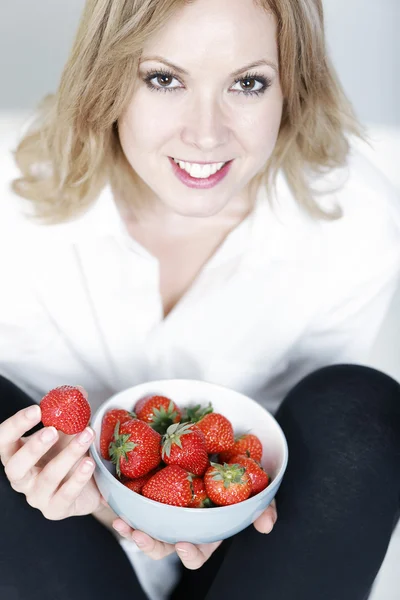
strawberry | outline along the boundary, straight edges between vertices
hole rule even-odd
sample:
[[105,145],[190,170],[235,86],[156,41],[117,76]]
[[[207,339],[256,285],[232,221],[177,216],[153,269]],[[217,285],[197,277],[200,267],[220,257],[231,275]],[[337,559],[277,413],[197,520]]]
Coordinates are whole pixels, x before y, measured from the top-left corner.
[[212,414],[207,414],[195,425],[203,432],[205,436],[208,454],[219,453],[224,451],[228,451],[233,447],[235,443],[233,427],[229,420],[221,414],[217,413],[210,413]]
[[119,420],[116,424],[113,439],[109,447],[109,453],[112,461],[116,466],[117,477],[121,477],[121,473],[127,477],[132,479],[140,477],[148,473],[159,465],[161,461],[161,435],[155,431],[146,423],[138,419],[131,419],[120,425]]
[[251,479],[245,468],[236,464],[230,465],[226,464],[222,465],[215,463],[211,463],[204,476],[204,482],[207,494],[211,501],[218,506],[225,506],[241,502],[245,500],[250,496],[252,488],[251,485]]
[[153,500],[166,504],[184,507],[188,506],[193,499],[192,475],[178,465],[169,465],[159,471],[146,483],[142,489],[142,495]]
[[66,385],[62,385],[51,390],[43,397],[40,403],[42,418],[42,422],[45,427],[52,426],[66,434],[71,435],[81,432],[86,428],[89,422],[91,414],[91,409],[84,389],[76,386]]
[[112,439],[117,421],[122,423],[137,416],[133,413],[123,409],[112,409],[107,411],[103,417],[102,421],[100,437],[100,453],[103,458],[109,461],[111,460],[109,453],[109,446]]
[[232,449],[225,452],[220,453],[219,458],[220,463],[228,462],[232,456],[239,454],[248,456],[252,458],[257,461],[261,461],[263,449],[262,444],[258,437],[253,434],[245,434],[236,438],[235,439],[235,443]]
[[166,433],[162,439],[162,460],[169,465],[173,464],[178,465],[189,472],[199,476],[203,475],[209,465],[209,461],[207,451],[205,438],[203,432],[198,429],[196,425],[189,423],[184,424],[178,423],[169,426]]
[[208,508],[212,506],[212,503],[209,498],[208,498],[203,479],[200,477],[193,477],[192,482],[192,486],[194,495],[192,500],[188,507],[189,508]]
[[161,435],[165,433],[169,425],[179,422],[182,416],[180,410],[172,400],[164,396],[155,396],[148,396],[139,400],[135,405],[134,409],[138,419],[142,420],[150,424],[152,428],[159,432]]
[[259,462],[245,455],[234,455],[228,462],[228,464],[238,464],[241,466],[246,468],[246,470],[250,477],[252,486],[251,496],[256,495],[267,487],[270,481],[269,477]]
[[124,477],[121,479],[121,483],[136,493],[140,494],[143,487],[149,480],[157,471],[157,468],[138,478],[131,479]]

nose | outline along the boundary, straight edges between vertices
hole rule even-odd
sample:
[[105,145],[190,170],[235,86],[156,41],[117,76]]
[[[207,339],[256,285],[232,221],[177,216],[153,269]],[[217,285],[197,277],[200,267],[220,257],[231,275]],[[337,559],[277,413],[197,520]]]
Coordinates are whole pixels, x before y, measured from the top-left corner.
[[182,130],[182,139],[185,144],[196,147],[202,153],[209,156],[217,148],[227,145],[230,133],[230,129],[227,124],[227,116],[224,112],[223,108],[215,98],[198,98],[191,103],[191,104],[185,112],[183,129]]

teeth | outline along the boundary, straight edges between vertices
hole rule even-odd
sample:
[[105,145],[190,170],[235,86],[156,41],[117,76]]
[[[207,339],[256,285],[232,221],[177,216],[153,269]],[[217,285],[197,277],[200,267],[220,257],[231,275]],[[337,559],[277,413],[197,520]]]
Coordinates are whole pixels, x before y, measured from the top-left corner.
[[207,165],[203,165],[181,161],[173,159],[179,166],[193,177],[196,178],[207,178],[214,174],[222,168],[226,163],[216,163]]

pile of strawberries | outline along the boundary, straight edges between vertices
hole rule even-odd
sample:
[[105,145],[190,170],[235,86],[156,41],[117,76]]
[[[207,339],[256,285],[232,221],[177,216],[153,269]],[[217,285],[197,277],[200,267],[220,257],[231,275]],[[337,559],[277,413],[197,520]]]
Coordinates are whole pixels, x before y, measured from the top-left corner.
[[205,409],[198,405],[183,412],[172,399],[157,394],[140,399],[130,411],[118,408],[110,410],[103,416],[100,439],[101,456],[115,465],[117,478],[128,488],[148,498],[163,503],[182,507],[201,508],[235,504],[259,493],[268,486],[271,480],[260,464],[263,450],[261,442],[255,435],[247,433],[235,439],[233,426],[225,416],[214,412],[211,403]]

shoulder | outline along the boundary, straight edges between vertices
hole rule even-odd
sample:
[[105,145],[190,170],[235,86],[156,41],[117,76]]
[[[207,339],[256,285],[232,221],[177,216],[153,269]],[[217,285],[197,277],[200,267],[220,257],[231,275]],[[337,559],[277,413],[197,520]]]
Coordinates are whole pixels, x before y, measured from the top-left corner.
[[387,178],[365,155],[360,149],[352,145],[345,166],[311,177],[310,185],[316,202],[327,214],[339,208],[343,214],[339,219],[328,220],[312,217],[296,200],[282,172],[278,175],[273,199],[268,200],[263,188],[260,189],[259,217],[257,221],[257,234],[254,239],[251,262],[262,267],[272,257],[291,263],[295,262],[298,267],[323,273],[332,272],[350,272],[357,266],[387,260],[400,260],[400,194]]
[[317,182],[317,189],[333,190],[322,194],[317,201],[324,207],[333,207],[336,203],[344,213],[341,218],[331,221],[319,221],[317,229],[320,244],[328,261],[333,269],[337,264],[346,271],[357,266],[364,269],[380,264],[400,262],[400,196],[397,190],[379,169],[358,149],[352,146],[347,163],[344,168],[332,172],[323,180]]

